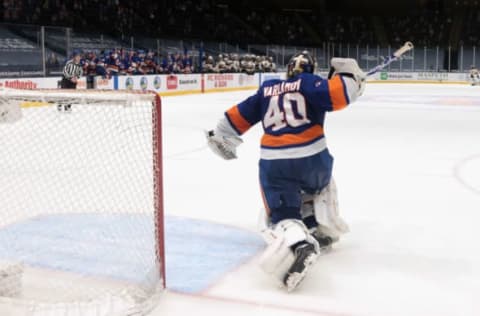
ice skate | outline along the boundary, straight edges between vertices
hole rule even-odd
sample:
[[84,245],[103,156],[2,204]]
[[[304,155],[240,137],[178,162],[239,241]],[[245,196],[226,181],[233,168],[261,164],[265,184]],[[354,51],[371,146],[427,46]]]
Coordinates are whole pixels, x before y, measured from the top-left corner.
[[316,239],[319,244],[321,253],[327,253],[331,251],[333,243],[337,242],[340,239],[337,237],[333,237],[323,234],[317,233],[313,233],[312,236]]
[[317,259],[318,255],[313,244],[307,243],[303,243],[295,248],[295,260],[285,276],[284,283],[286,287],[288,292],[295,290],[301,283],[304,279],[308,271],[309,267],[315,263]]

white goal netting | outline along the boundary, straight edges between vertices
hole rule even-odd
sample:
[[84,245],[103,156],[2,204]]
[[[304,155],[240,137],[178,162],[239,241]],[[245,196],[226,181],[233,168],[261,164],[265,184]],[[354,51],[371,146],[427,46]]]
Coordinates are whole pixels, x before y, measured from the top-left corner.
[[[161,159],[160,99],[157,94],[104,91],[12,90],[0,90],[0,315],[143,315],[153,306],[164,285],[163,214]],[[71,111],[63,112],[64,105],[71,105]]]

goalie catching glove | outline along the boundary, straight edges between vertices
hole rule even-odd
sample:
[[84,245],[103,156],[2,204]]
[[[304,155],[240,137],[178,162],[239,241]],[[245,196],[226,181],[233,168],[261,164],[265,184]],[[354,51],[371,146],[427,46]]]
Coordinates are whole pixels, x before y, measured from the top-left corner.
[[365,88],[366,78],[366,74],[362,71],[358,65],[356,60],[351,58],[331,58],[331,67],[328,75],[328,79],[330,79],[334,76],[338,74],[338,75],[345,76],[351,78],[355,81],[358,86],[357,97],[362,95]]
[[206,132],[207,142],[208,145],[213,152],[222,158],[226,160],[237,159],[236,151],[236,147],[243,142],[238,136],[223,136],[217,133],[213,130]]
[[243,141],[241,139],[225,117],[220,119],[215,130],[211,130],[206,133],[207,143],[211,150],[216,154],[222,158],[226,160],[237,159],[236,149]]

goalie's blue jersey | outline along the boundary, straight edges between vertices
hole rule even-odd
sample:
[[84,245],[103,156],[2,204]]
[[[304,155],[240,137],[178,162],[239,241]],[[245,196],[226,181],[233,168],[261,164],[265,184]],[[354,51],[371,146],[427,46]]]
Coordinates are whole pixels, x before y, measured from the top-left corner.
[[323,128],[325,116],[325,112],[343,109],[350,103],[345,82],[342,76],[337,75],[328,81],[316,75],[303,73],[286,80],[277,79],[266,81],[262,84],[257,93],[229,109],[225,114],[227,119],[240,136],[251,127],[261,121],[264,129],[264,134],[261,140],[261,158],[269,160],[274,159],[285,159],[307,157],[322,151],[326,148]]

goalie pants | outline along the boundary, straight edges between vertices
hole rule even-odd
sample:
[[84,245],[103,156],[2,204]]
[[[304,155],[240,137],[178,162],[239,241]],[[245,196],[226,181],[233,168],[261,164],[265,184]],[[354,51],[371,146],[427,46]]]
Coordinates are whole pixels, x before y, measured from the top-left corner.
[[259,163],[260,182],[266,208],[269,213],[271,222],[275,224],[285,219],[297,219],[301,221],[302,191],[308,194],[313,194],[318,193],[330,183],[333,165],[333,159],[327,148],[321,152],[311,156],[302,158],[290,159],[267,160],[261,159]]

